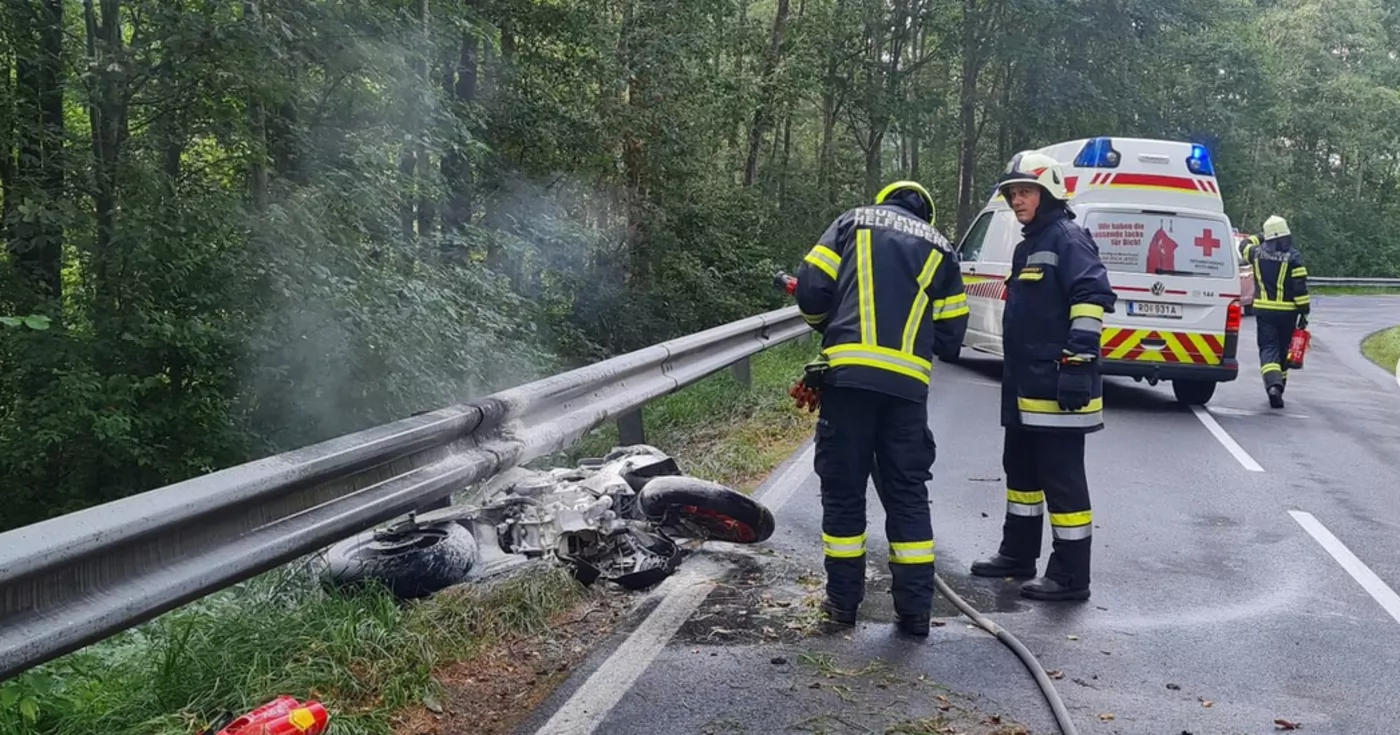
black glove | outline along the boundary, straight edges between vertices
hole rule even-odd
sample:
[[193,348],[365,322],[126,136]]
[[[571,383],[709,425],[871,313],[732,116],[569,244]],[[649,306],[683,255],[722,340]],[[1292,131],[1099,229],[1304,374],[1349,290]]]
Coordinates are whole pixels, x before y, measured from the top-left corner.
[[1083,408],[1089,404],[1095,367],[1092,363],[1075,363],[1063,362],[1060,368],[1057,390],[1057,400],[1061,410],[1076,411]]
[[1306,314],[1302,314],[1298,317],[1297,324],[1297,329],[1307,329],[1308,323],[1308,317]]
[[795,400],[798,409],[806,408],[810,412],[817,410],[820,406],[821,396],[825,374],[829,368],[828,358],[823,352],[818,357],[804,365],[804,375],[794,384],[789,393]]

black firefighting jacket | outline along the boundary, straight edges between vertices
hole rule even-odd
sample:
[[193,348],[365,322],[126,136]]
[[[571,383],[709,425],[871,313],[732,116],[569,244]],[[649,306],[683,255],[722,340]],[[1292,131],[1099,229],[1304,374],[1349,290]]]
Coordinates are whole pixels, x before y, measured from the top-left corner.
[[[1102,429],[1102,379],[1097,370],[1104,313],[1113,311],[1116,298],[1090,232],[1074,224],[1072,215],[1062,207],[1043,208],[1031,223],[1023,228],[1023,238],[1014,251],[1003,317],[1002,425],[1027,429],[1087,433]],[[1089,405],[1074,412],[1060,408],[1057,397],[1060,370],[1083,370],[1093,375]]]
[[1278,312],[1295,312],[1306,315],[1310,313],[1310,297],[1307,284],[1307,272],[1301,253],[1293,246],[1291,236],[1260,242],[1257,236],[1251,236],[1241,241],[1239,249],[1241,257],[1252,264],[1256,289],[1253,305],[1256,310]]
[[823,335],[823,350],[831,365],[823,385],[863,388],[916,401],[927,400],[933,356],[957,349],[963,342],[969,313],[959,265],[951,245],[935,227],[894,203],[853,208],[836,219],[806,256],[797,273],[796,301],[806,321]]

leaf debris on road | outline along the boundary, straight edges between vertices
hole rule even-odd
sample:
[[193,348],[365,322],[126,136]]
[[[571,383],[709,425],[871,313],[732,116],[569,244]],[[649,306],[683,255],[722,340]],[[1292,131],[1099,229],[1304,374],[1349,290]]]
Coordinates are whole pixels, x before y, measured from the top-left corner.
[[1303,726],[1301,723],[1293,722],[1282,718],[1274,719],[1275,726],[1280,730],[1294,730],[1299,729]]

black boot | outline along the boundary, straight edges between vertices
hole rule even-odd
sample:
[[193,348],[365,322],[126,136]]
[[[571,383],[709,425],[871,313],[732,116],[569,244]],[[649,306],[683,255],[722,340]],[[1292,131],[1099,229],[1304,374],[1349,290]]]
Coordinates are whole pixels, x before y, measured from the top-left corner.
[[931,624],[929,615],[904,614],[898,615],[897,624],[898,630],[902,633],[910,636],[923,638],[929,635]]
[[1011,577],[1016,578],[1034,578],[1036,574],[1036,565],[1034,561],[1025,561],[998,554],[989,559],[975,562],[971,565],[971,573],[975,576],[997,578]]
[[842,608],[833,603],[829,597],[822,602],[821,607],[823,612],[831,622],[845,626],[854,626],[857,620],[857,609]]
[[1268,388],[1269,403],[1273,409],[1280,409],[1284,408],[1283,389],[1282,385],[1273,385]]
[[1029,599],[1048,601],[1088,600],[1091,592],[1087,586],[1080,588],[1072,588],[1047,577],[1043,577],[1027,583],[1021,587],[1021,595]]

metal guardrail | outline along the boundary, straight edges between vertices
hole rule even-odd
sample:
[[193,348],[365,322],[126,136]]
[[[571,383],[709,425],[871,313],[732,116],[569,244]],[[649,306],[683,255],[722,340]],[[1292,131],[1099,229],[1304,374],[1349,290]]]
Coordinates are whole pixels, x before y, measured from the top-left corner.
[[1325,277],[1309,276],[1307,282],[1311,285],[1346,286],[1386,288],[1400,288],[1400,278],[1370,278],[1348,277]]
[[[223,470],[0,534],[0,681],[408,512],[433,503],[512,466],[565,448],[593,427],[637,412],[644,404],[736,363],[744,364],[755,353],[810,332],[793,306],[710,329],[464,403]],[[631,431],[640,430],[639,418],[632,419]]]

